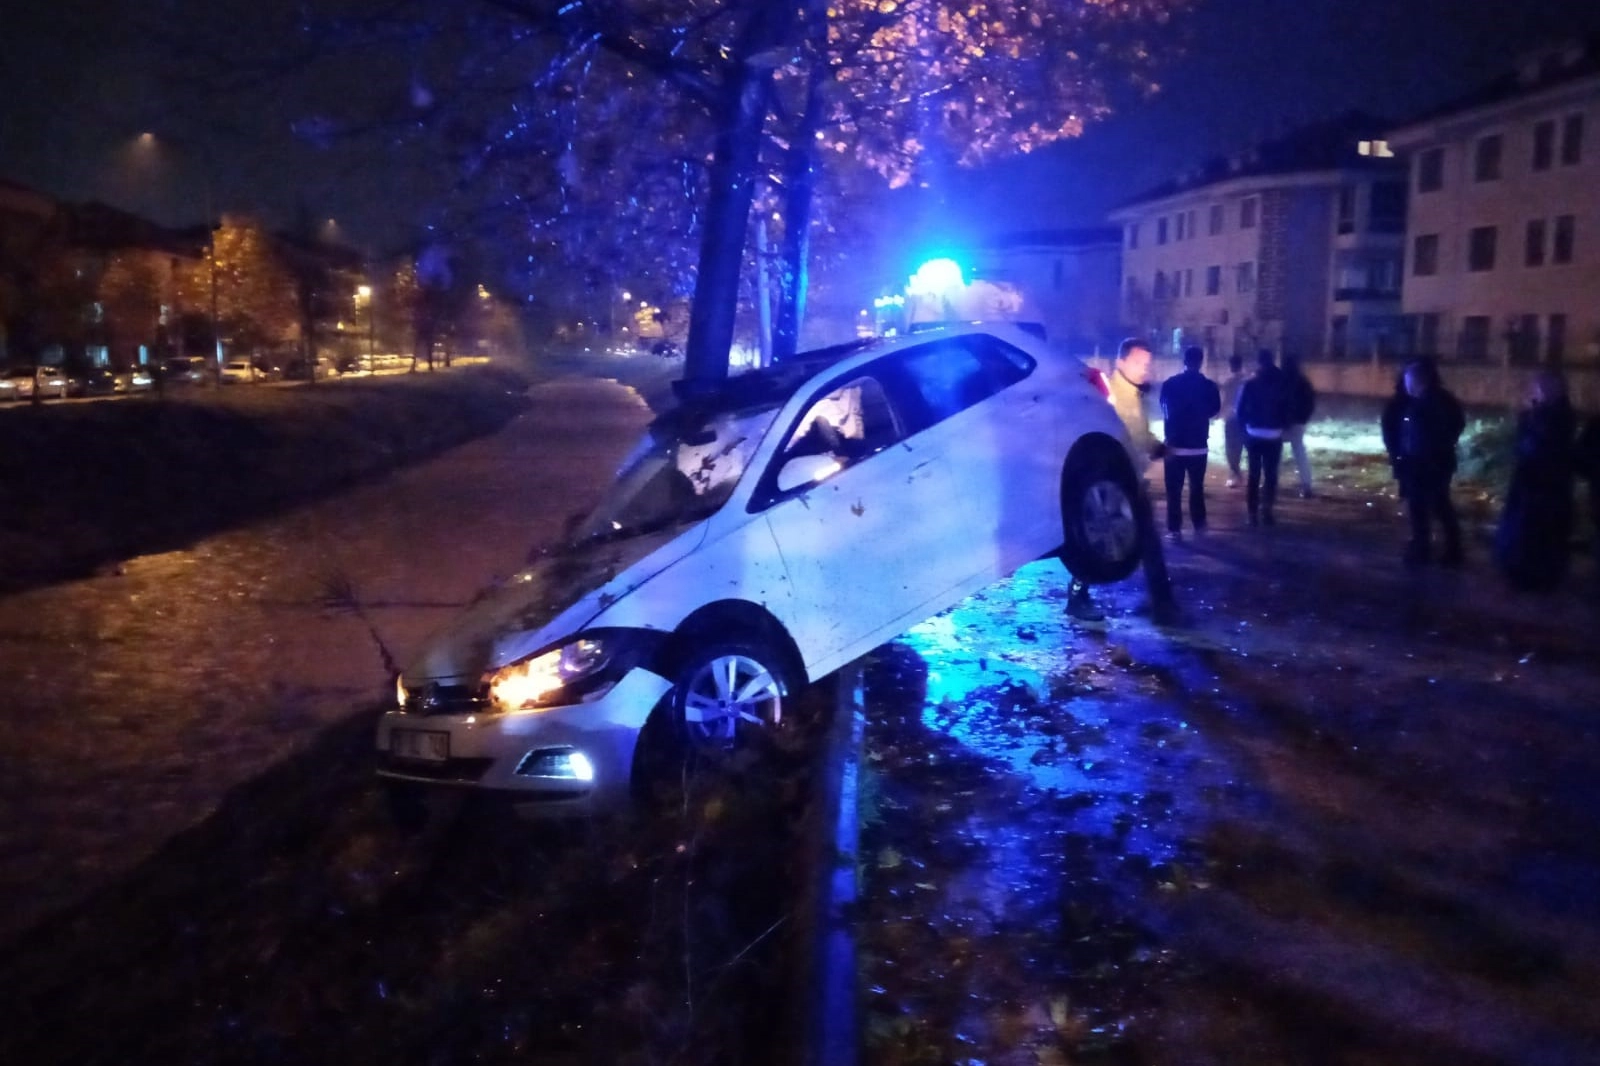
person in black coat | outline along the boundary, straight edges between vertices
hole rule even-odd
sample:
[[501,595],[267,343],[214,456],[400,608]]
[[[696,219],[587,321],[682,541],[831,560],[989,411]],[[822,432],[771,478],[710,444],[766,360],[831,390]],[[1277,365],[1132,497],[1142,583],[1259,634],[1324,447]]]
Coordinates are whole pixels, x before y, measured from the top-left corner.
[[1276,364],[1273,352],[1263,348],[1258,354],[1257,371],[1241,389],[1237,403],[1237,415],[1246,433],[1246,454],[1248,465],[1247,498],[1248,522],[1252,527],[1260,523],[1270,526],[1274,524],[1273,510],[1276,498],[1284,435],[1289,424],[1290,400],[1286,379]]
[[1578,421],[1568,399],[1564,379],[1556,371],[1543,371],[1534,381],[1530,405],[1519,416],[1516,429],[1514,470],[1495,538],[1495,561],[1512,585],[1530,591],[1549,591],[1558,587],[1567,570],[1573,521],[1574,443]]
[[1407,500],[1412,535],[1403,559],[1412,566],[1432,560],[1432,528],[1436,520],[1444,537],[1440,562],[1453,566],[1463,561],[1459,521],[1449,492],[1457,464],[1457,446],[1466,422],[1458,400],[1442,385],[1435,362],[1424,357],[1409,364],[1404,375],[1407,398],[1401,409],[1397,437],[1402,496]]
[[1221,411],[1220,392],[1216,383],[1201,373],[1205,352],[1199,347],[1188,347],[1183,354],[1184,371],[1167,379],[1162,385],[1159,398],[1163,413],[1165,444],[1163,455],[1169,539],[1178,540],[1181,536],[1183,513],[1182,503],[1184,482],[1188,480],[1191,523],[1196,534],[1206,531],[1207,518],[1203,484],[1208,456],[1210,423]]

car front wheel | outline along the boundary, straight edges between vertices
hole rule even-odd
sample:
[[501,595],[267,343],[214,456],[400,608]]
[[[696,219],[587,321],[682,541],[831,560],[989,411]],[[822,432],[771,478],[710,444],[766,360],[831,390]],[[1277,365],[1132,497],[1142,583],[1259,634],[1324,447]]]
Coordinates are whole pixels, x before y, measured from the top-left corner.
[[676,676],[673,697],[675,716],[689,745],[696,750],[726,750],[782,726],[786,686],[776,665],[777,657],[756,644],[730,640],[709,645],[688,655]]
[[1140,491],[1134,472],[1124,455],[1100,449],[1075,459],[1063,477],[1061,503],[1064,539],[1060,558],[1074,576],[1093,585],[1125,580],[1137,568],[1143,547],[1138,495]]

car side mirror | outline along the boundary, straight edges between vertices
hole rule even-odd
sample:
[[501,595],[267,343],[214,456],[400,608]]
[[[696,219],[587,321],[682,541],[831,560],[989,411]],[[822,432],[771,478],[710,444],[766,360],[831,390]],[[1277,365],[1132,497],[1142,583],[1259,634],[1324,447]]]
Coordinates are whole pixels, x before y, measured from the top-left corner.
[[826,479],[841,468],[841,464],[830,455],[804,455],[788,460],[781,469],[778,476],[777,485],[780,492],[787,492],[814,484]]

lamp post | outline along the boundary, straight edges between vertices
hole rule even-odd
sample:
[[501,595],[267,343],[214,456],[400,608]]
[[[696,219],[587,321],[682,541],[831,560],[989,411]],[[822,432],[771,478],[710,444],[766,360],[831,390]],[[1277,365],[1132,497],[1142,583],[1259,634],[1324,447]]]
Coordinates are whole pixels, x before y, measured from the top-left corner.
[[215,369],[219,370],[223,359],[219,322],[215,232],[216,228],[211,171],[211,156],[204,143],[183,141],[146,131],[137,136],[137,145],[153,153],[163,144],[181,147],[188,145],[194,148],[199,156],[205,216],[206,252],[208,265],[209,319]]
[[365,305],[368,322],[368,339],[366,363],[367,372],[372,374],[375,349],[375,307],[372,297],[373,291],[370,285],[362,284],[356,289],[356,301],[358,305]]

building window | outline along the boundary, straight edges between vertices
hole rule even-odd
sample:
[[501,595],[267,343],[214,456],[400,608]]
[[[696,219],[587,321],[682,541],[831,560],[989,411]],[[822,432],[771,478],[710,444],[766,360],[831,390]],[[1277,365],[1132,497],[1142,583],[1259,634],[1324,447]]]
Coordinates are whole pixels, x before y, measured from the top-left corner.
[[1193,272],[1192,268],[1185,268],[1183,278],[1183,296],[1188,297],[1193,295]]
[[1198,236],[1197,221],[1196,210],[1190,209],[1187,213],[1187,229],[1189,239],[1193,239]]
[[1538,219],[1528,221],[1526,228],[1525,251],[1525,266],[1534,267],[1542,266],[1545,261],[1546,233],[1546,224],[1544,220]]
[[1209,296],[1219,295],[1221,290],[1221,266],[1209,266],[1206,271],[1205,294]]
[[1546,120],[1535,124],[1533,138],[1533,150],[1531,166],[1534,171],[1549,170],[1553,163],[1555,154],[1555,136],[1556,128],[1554,120]]
[[1490,318],[1486,316],[1468,316],[1463,319],[1459,342],[1459,354],[1461,358],[1471,360],[1482,360],[1487,359],[1490,333]]
[[1376,182],[1371,186],[1368,228],[1371,232],[1396,234],[1404,232],[1406,212],[1406,185],[1402,182]]
[[1168,220],[1165,216],[1157,220],[1157,226],[1156,243],[1159,245],[1165,245],[1168,241]]
[[1245,262],[1237,265],[1236,270],[1236,291],[1240,293],[1248,293],[1254,291],[1256,280],[1254,262]]
[[1219,204],[1209,207],[1208,230],[1210,235],[1215,236],[1223,233],[1225,212],[1223,206]]
[[1240,205],[1240,228],[1245,229],[1255,228],[1257,220],[1257,199],[1252,197],[1242,201]]
[[1140,224],[1136,222],[1128,224],[1127,235],[1127,246],[1130,250],[1139,248],[1140,228]]
[[1555,264],[1570,264],[1573,260],[1575,240],[1575,215],[1562,215],[1555,219],[1550,261]]
[[1469,231],[1467,269],[1472,272],[1481,272],[1492,271],[1495,266],[1497,237],[1497,228],[1493,226],[1475,227]]
[[1502,137],[1498,133],[1480,138],[1475,144],[1473,173],[1475,182],[1498,180],[1501,176]]
[[1582,142],[1584,126],[1584,116],[1580,113],[1567,116],[1563,122],[1561,144],[1561,162],[1563,166],[1580,164],[1582,156]]
[[1155,275],[1153,290],[1153,298],[1158,301],[1166,298],[1166,287],[1167,279],[1164,271],[1157,271]]
[[1355,232],[1356,196],[1356,189],[1352,186],[1346,185],[1339,188],[1337,207],[1337,234],[1348,234]]
[[1439,350],[1438,344],[1441,322],[1441,317],[1439,313],[1425,313],[1420,316],[1418,336],[1418,354],[1430,355],[1437,354]]
[[1514,318],[1512,327],[1507,338],[1510,352],[1511,361],[1519,363],[1531,363],[1537,360],[1540,348],[1539,327],[1539,316],[1532,314],[1523,314]]
[[1552,363],[1559,363],[1564,360],[1566,353],[1566,338],[1567,318],[1566,314],[1551,314],[1548,319],[1548,325],[1545,341],[1546,359]]
[[1417,179],[1417,192],[1422,193],[1434,192],[1443,189],[1443,174],[1444,150],[1440,148],[1431,148],[1421,153],[1418,158]]
[[1413,276],[1435,276],[1438,271],[1439,236],[1434,233],[1415,236],[1413,244]]
[[1347,356],[1349,326],[1349,317],[1344,315],[1339,315],[1332,318],[1330,324],[1329,355],[1333,358],[1339,359]]
[[1175,217],[1175,241],[1181,242],[1187,237],[1187,214],[1184,212],[1178,212]]

